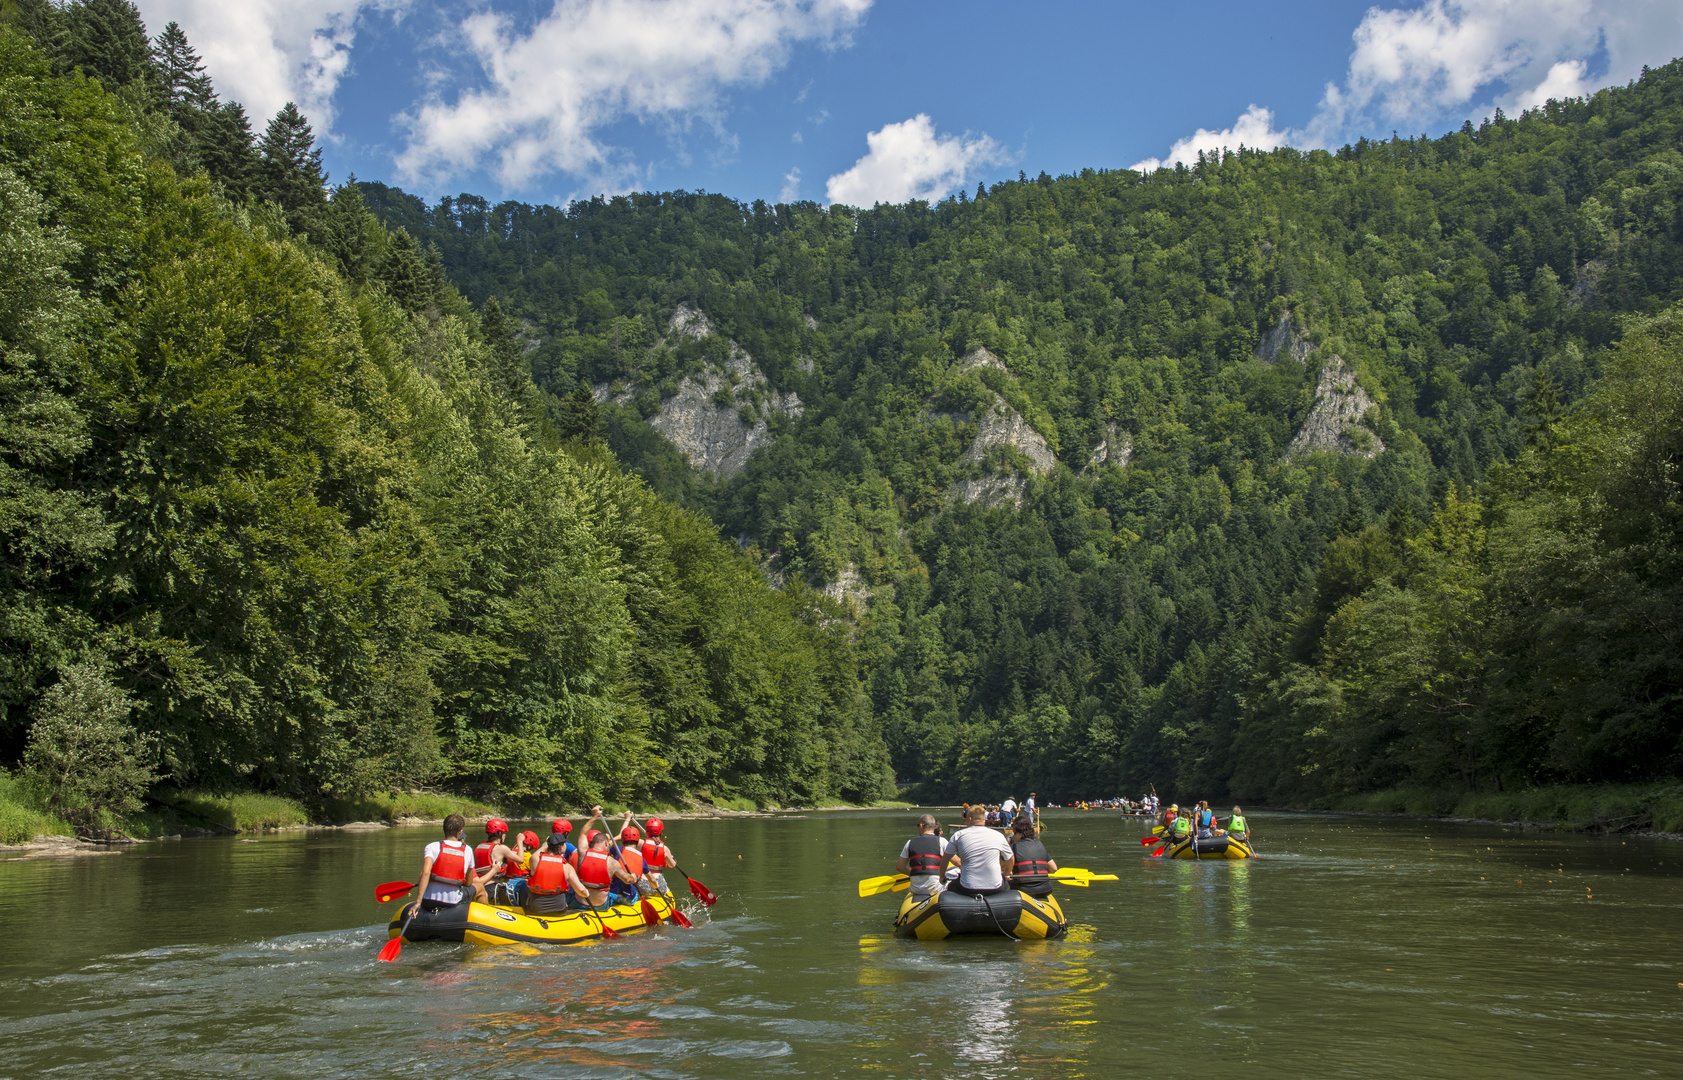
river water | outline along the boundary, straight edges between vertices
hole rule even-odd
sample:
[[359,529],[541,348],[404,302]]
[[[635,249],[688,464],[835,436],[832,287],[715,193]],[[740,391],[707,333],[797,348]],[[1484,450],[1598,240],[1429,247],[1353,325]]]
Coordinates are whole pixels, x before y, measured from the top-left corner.
[[722,897],[693,930],[668,928],[579,947],[502,948],[409,943],[395,965],[375,961],[391,908],[373,903],[374,884],[417,876],[420,851],[437,827],[153,843],[116,855],[0,862],[0,1077],[526,1077],[530,1078],[981,1077],[1424,1077],[1683,1076],[1683,842],[1556,835],[1413,821],[1251,813],[1260,860],[1190,864],[1141,858],[1144,825],[1104,811],[1048,811],[1046,842],[1060,864],[1119,874],[1121,880],[1060,893],[1073,930],[1065,941],[1021,943],[998,937],[923,943],[895,940],[889,924],[901,894],[858,899],[857,879],[890,872],[912,813],[854,812],[672,823],[668,836],[684,867]]

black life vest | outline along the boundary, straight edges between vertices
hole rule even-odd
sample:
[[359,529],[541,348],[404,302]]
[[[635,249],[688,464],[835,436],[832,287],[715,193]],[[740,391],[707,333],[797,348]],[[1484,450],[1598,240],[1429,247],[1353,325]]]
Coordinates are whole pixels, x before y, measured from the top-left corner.
[[1012,849],[1016,861],[1012,872],[1014,882],[1018,887],[1046,885],[1051,870],[1049,853],[1038,839],[1028,838],[1012,842]]
[[933,834],[922,834],[911,839],[908,845],[908,873],[912,876],[928,876],[942,873],[946,857],[942,851],[943,841],[940,836]]

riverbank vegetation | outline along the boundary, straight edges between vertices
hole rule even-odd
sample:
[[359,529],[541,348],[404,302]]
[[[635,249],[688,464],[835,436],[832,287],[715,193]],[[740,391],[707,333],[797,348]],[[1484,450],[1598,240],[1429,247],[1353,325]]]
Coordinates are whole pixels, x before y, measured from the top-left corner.
[[778,591],[702,517],[663,502],[591,438],[563,439],[521,364],[517,327],[490,302],[470,306],[443,277],[436,254],[366,213],[354,187],[325,188],[308,122],[288,106],[254,139],[234,106],[219,102],[177,27],[150,44],[126,1],[92,0],[65,8],[43,3],[8,5],[0,37],[0,412],[0,524],[7,553],[0,575],[0,760],[46,796],[44,806],[89,832],[139,812],[141,795],[158,783],[235,798],[278,797],[311,807],[430,784],[505,807],[680,795],[698,788],[752,802],[875,797],[892,791],[885,752],[859,685],[852,645],[819,595]]
[[[1607,91],[1451,132],[1315,151],[1232,152],[1147,176],[1115,169],[981,186],[930,206],[771,206],[677,191],[540,207],[460,196],[430,204],[382,183],[327,185],[307,120],[288,106],[256,136],[239,106],[219,100],[177,27],[149,42],[127,0],[17,0],[0,31],[0,543],[0,762],[40,788],[75,730],[103,781],[58,811],[108,823],[141,791],[252,793],[314,808],[425,787],[508,808],[621,802],[807,805],[893,796],[898,775],[921,802],[1038,790],[1044,800],[1123,792],[1317,806],[1399,789],[1493,798],[1560,785],[1659,784],[1683,771],[1678,441],[1683,430],[1683,63]],[[695,468],[661,432],[677,403],[716,410],[764,443],[739,469]]]

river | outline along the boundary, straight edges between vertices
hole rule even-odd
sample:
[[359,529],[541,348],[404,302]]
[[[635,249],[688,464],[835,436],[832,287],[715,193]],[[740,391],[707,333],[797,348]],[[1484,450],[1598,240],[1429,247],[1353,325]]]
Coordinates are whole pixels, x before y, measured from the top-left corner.
[[983,1077],[1528,1077],[1683,1075],[1683,842],[1539,833],[1416,821],[1252,812],[1259,860],[1194,864],[1141,858],[1144,824],[1099,811],[1048,811],[1046,843],[1061,864],[1120,874],[1120,881],[1060,893],[1073,930],[1065,941],[1030,943],[988,937],[921,944],[893,939],[889,923],[901,895],[857,898],[858,878],[890,872],[912,813],[851,812],[673,822],[667,834],[685,869],[721,895],[692,931],[669,927],[586,946],[531,949],[408,944],[394,965],[375,961],[391,908],[372,901],[375,883],[417,875],[420,849],[437,827],[158,842],[113,855],[0,862],[0,1077],[523,1077],[530,1078]]

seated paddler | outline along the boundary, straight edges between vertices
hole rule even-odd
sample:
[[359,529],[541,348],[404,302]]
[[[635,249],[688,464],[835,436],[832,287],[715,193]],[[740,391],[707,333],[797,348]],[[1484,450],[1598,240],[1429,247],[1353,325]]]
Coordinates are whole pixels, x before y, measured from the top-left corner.
[[943,828],[933,815],[924,814],[917,819],[918,834],[905,843],[896,863],[896,872],[909,875],[911,897],[919,903],[940,892],[944,886],[942,872],[948,853],[948,843],[941,834]]
[[589,904],[589,893],[565,854],[567,843],[563,833],[551,833],[543,850],[534,853],[526,882],[523,909],[529,915],[559,915],[577,906]]
[[443,822],[444,839],[427,845],[424,850],[422,872],[418,883],[421,910],[429,912],[457,905],[471,898],[485,904],[487,898],[484,886],[495,874],[495,868],[488,868],[479,874],[475,873],[473,849],[465,842],[465,819],[461,814],[451,813]]
[[1017,817],[1013,825],[1013,838],[1011,844],[1014,861],[1011,877],[1012,887],[1028,895],[1042,897],[1050,895],[1052,891],[1051,874],[1056,872],[1057,865],[1037,836],[1033,819],[1025,814]]
[[999,831],[986,826],[987,808],[979,804],[970,808],[966,818],[966,827],[957,831],[949,843],[948,852],[942,862],[943,867],[956,861],[960,864],[959,879],[947,887],[951,892],[972,896],[991,895],[1009,890],[1004,876],[1012,871],[1014,860],[1010,845]]
[[637,879],[609,852],[610,836],[596,829],[586,834],[587,848],[580,858],[577,875],[589,893],[584,906],[594,909],[610,907],[615,902],[609,891],[616,881],[629,885],[635,890]]
[[1227,824],[1227,834],[1243,842],[1249,842],[1249,828],[1241,807],[1235,805],[1232,809],[1232,814]]

